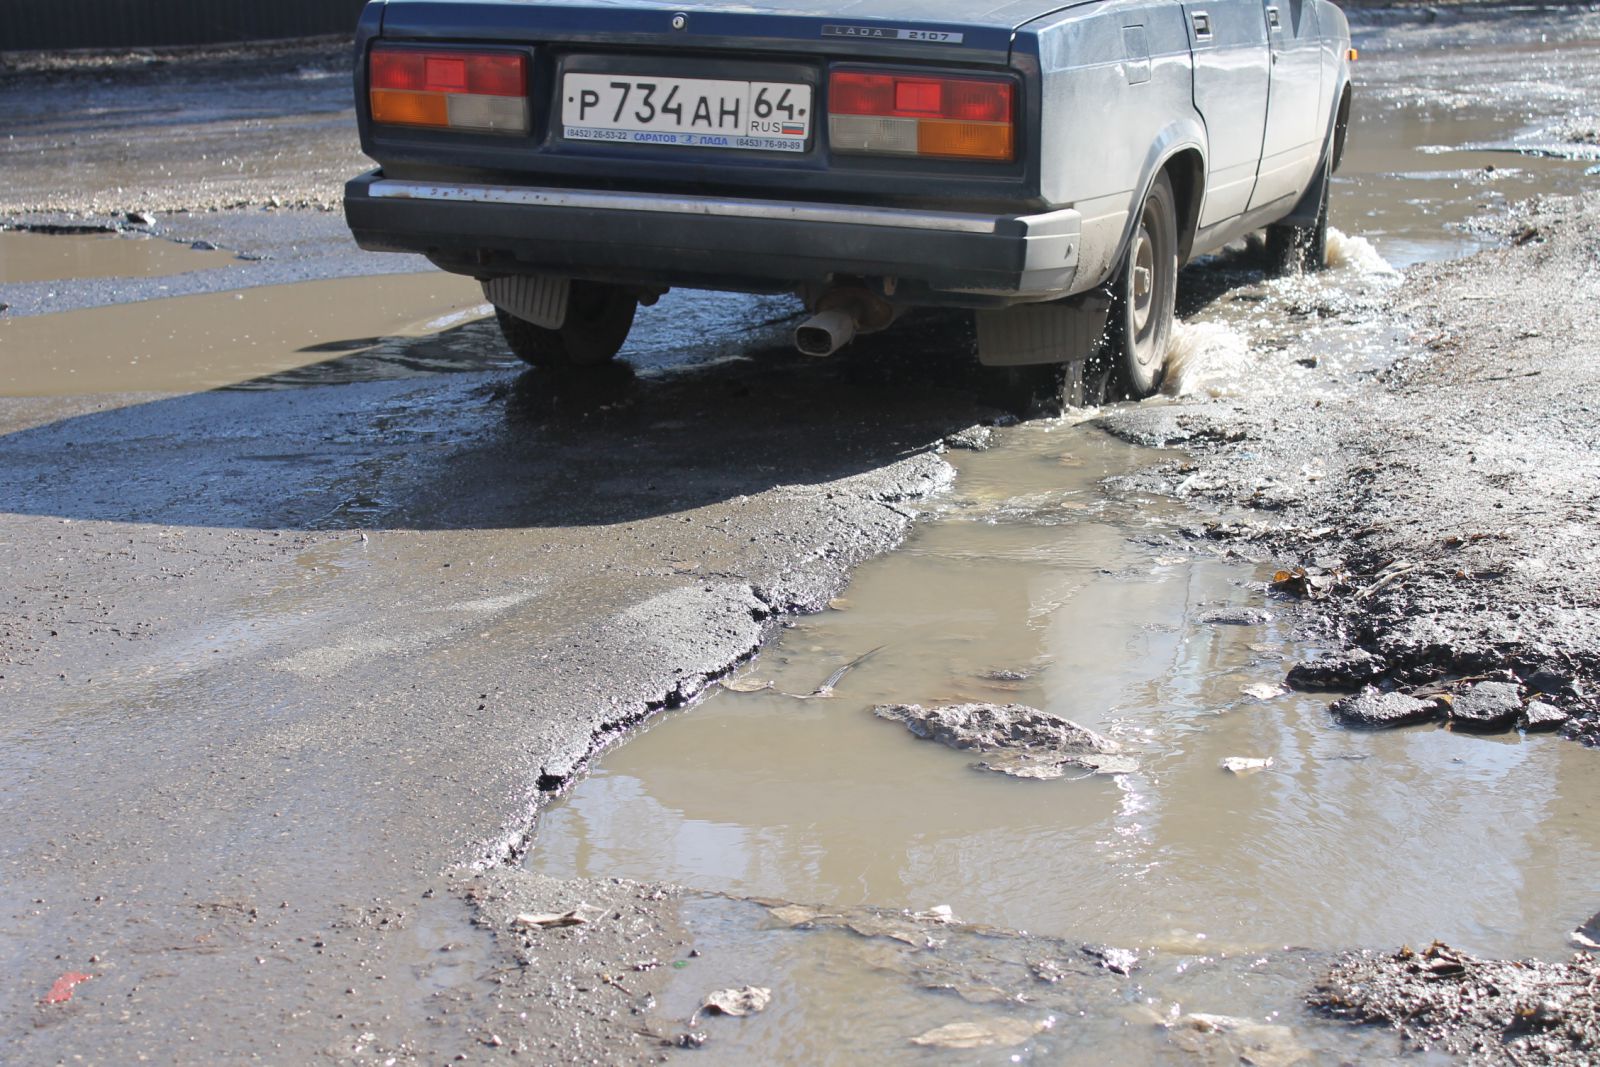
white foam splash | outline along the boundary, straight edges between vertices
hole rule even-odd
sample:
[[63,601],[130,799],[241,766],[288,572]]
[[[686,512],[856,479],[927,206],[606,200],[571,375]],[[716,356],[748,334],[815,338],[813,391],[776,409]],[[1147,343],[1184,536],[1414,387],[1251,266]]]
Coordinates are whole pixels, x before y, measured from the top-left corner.
[[1396,274],[1395,270],[1368,240],[1362,237],[1350,235],[1330,226],[1327,236],[1326,267],[1336,270],[1348,270],[1362,274]]
[[1205,322],[1192,324],[1174,321],[1166,362],[1166,371],[1161,390],[1163,394],[1174,397],[1195,395],[1216,396],[1236,395],[1242,391],[1250,380],[1251,355],[1247,338],[1235,328],[1226,324]]

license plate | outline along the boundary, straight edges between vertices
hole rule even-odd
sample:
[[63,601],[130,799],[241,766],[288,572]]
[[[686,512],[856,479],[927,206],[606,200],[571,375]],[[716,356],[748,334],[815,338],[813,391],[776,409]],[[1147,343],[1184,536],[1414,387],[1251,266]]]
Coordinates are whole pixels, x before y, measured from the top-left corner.
[[564,75],[561,113],[564,138],[575,140],[790,152],[804,152],[812,126],[812,86],[801,83],[672,78],[575,72]]

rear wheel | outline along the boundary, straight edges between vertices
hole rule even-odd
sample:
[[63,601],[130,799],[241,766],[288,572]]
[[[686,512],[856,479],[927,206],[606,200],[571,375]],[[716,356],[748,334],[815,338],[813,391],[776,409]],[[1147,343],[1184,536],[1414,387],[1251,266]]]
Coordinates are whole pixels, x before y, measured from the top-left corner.
[[1325,160],[1316,221],[1309,226],[1290,224],[1275,224],[1268,227],[1266,233],[1267,254],[1272,271],[1279,276],[1290,275],[1320,270],[1326,265],[1327,253],[1328,214],[1331,177],[1328,170],[1329,163]]
[[1163,378],[1173,324],[1178,267],[1177,254],[1178,245],[1175,196],[1168,176],[1159,173],[1141,209],[1129,248],[1114,282],[1114,297],[1108,328],[1108,350],[1112,391],[1116,396],[1139,399],[1155,394]]
[[562,326],[554,329],[538,326],[497,308],[497,319],[503,335],[512,352],[525,362],[547,370],[558,370],[601,365],[611,360],[621,349],[631,328],[638,303],[633,293],[618,287],[601,283],[572,281],[566,317]]

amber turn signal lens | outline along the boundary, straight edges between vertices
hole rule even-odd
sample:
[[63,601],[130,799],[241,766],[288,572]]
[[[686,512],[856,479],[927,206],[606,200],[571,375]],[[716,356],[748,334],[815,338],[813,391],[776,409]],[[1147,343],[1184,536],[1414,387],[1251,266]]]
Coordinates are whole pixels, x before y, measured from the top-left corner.
[[936,121],[923,121],[918,124],[918,154],[924,156],[981,159],[995,161],[1008,161],[1014,158],[1013,128],[1010,124]]
[[446,97],[441,94],[375,89],[371,91],[371,116],[375,122],[404,125],[448,127],[450,123]]

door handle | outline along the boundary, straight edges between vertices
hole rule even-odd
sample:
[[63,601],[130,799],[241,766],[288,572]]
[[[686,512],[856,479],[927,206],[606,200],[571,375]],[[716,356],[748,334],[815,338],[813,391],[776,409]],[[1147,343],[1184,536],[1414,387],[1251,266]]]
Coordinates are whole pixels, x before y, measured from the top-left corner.
[[1281,24],[1279,8],[1275,6],[1267,6],[1266,11],[1267,19],[1269,26],[1272,30],[1277,30],[1281,29]]
[[1209,14],[1205,12],[1193,12],[1192,19],[1196,39],[1210,39],[1212,35],[1211,23]]

